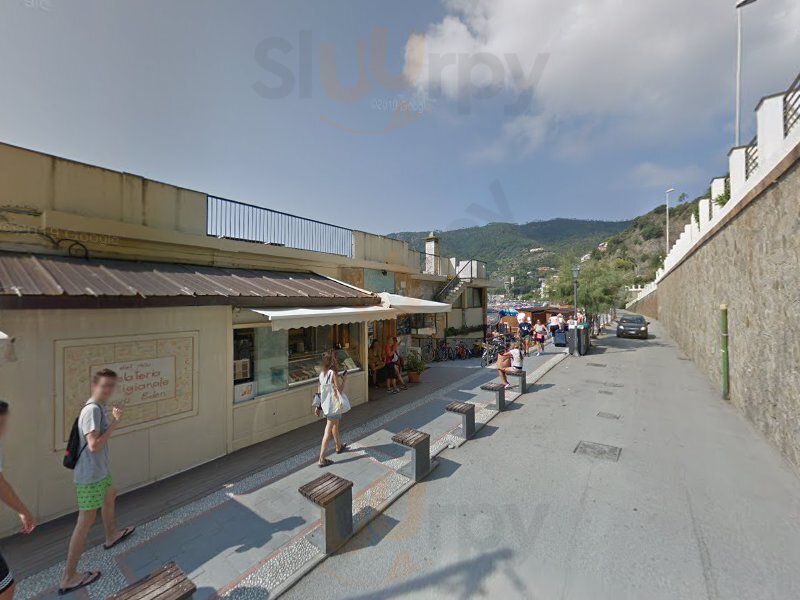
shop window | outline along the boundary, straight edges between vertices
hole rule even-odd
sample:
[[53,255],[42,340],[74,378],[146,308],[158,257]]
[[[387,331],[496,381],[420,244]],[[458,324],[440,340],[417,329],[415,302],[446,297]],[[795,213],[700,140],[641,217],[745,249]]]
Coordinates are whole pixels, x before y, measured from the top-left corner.
[[336,350],[340,368],[351,371],[361,369],[360,354],[361,324],[352,324],[303,328],[275,331],[268,327],[235,329],[233,334],[234,340],[234,401],[238,402],[285,389],[292,385],[314,380],[318,377],[323,352],[333,349]]
[[479,308],[483,306],[483,294],[481,288],[467,288],[466,292],[467,300],[467,308]]
[[289,384],[295,384],[314,379],[318,376],[322,355],[326,351],[333,349],[337,350],[337,358],[341,369],[354,370],[360,369],[360,323],[292,329],[288,330],[289,368]]
[[234,329],[233,351],[234,355],[233,373],[234,385],[234,402],[239,402],[286,388],[287,384],[288,363],[286,331],[273,332],[270,328],[256,328],[252,329]]

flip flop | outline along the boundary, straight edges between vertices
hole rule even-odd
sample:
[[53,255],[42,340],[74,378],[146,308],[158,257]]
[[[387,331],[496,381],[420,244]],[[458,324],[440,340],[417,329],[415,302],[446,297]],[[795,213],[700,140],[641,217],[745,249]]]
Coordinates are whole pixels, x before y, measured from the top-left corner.
[[136,527],[129,527],[124,529],[121,536],[111,544],[103,544],[104,549],[108,550],[112,548],[124,540],[135,532]]
[[77,585],[66,588],[58,588],[58,595],[62,596],[68,594],[92,584],[98,580],[101,576],[101,572],[97,571],[86,571],[82,579]]
[[319,468],[324,468],[334,464],[333,461],[329,460],[330,459],[325,459],[324,462],[320,463],[318,463]]
[[340,448],[335,451],[337,452],[335,453],[340,454],[349,450],[348,446],[347,444],[343,444]]

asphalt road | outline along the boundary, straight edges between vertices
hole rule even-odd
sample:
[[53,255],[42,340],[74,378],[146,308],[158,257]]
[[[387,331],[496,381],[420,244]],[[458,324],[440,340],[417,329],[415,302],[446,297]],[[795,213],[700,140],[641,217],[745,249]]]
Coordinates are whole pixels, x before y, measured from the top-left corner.
[[[662,327],[654,321],[649,340],[621,340],[608,336],[591,356],[566,359],[511,410],[496,417],[475,440],[441,455],[440,465],[428,480],[412,489],[341,550],[298,583],[285,597],[295,599],[475,598],[600,599],[769,599],[784,600],[800,598],[800,479],[771,446],[731,407],[664,335]],[[594,455],[574,453],[581,440],[622,448],[617,461],[612,450],[595,449]]]

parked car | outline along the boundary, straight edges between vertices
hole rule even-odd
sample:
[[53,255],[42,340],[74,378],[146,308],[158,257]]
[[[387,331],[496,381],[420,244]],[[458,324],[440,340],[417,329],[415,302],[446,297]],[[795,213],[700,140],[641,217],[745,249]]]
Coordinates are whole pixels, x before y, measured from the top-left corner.
[[642,315],[624,315],[619,320],[616,335],[619,337],[635,337],[643,339],[648,339],[648,327],[649,323]]

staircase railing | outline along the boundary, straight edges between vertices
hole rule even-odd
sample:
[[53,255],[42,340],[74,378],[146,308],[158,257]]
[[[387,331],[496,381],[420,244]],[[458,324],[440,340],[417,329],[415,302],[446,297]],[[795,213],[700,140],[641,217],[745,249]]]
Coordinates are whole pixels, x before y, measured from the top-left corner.
[[470,260],[464,262],[460,268],[456,273],[455,276],[450,279],[441,290],[437,293],[436,298],[439,301],[446,299],[449,294],[462,280],[461,276],[464,271],[469,268],[471,272],[473,264],[481,261],[474,261]]

